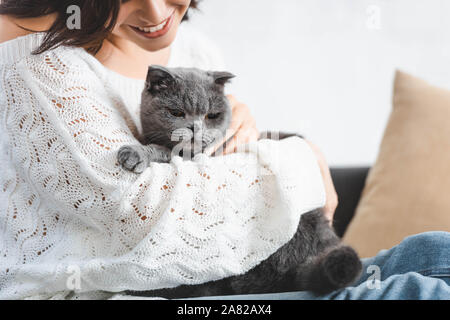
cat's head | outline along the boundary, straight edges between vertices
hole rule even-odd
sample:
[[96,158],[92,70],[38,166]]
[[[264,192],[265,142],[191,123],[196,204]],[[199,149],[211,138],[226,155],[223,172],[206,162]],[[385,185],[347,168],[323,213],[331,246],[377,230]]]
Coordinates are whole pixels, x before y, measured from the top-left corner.
[[229,72],[205,71],[194,68],[168,68],[154,65],[149,67],[145,88],[142,94],[141,107],[141,120],[143,131],[141,142],[145,144],[154,143],[166,146],[170,148],[180,144],[180,141],[189,139],[201,144],[203,150],[216,140],[219,132],[223,138],[230,124],[231,118],[231,110],[228,100],[224,94],[224,85],[235,76]]

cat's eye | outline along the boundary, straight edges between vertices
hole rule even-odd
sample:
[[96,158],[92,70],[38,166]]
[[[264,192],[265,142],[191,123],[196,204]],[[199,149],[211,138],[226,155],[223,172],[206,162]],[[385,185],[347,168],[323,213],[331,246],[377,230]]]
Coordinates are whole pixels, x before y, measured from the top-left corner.
[[210,113],[206,115],[206,118],[211,120],[216,119],[222,114],[220,113]]
[[182,111],[175,109],[169,109],[169,112],[172,116],[177,117],[184,117],[185,115],[186,114]]

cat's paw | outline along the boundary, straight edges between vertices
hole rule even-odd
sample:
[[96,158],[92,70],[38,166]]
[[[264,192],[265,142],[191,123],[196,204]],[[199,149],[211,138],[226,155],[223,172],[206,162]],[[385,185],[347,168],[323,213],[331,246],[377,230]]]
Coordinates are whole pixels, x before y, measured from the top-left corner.
[[352,284],[352,283],[356,281],[360,274],[362,269],[362,264],[355,250],[348,246],[341,246],[330,251],[324,258],[322,265],[323,270],[330,283],[336,288],[342,288]]
[[125,169],[132,172],[138,173],[142,173],[147,166],[145,162],[145,158],[137,149],[132,146],[122,146],[118,152],[118,161],[121,166]]

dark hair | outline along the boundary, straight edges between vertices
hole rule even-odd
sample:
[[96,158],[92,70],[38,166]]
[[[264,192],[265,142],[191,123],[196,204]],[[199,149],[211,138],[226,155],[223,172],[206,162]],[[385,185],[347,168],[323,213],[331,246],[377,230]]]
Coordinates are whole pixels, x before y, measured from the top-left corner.
[[[38,17],[53,13],[57,13],[57,18],[48,30],[46,30],[46,35],[42,43],[33,53],[38,54],[61,45],[69,46],[84,47],[90,52],[94,53],[98,52],[101,47],[103,42],[115,26],[121,3],[128,1],[126,0],[0,0],[0,14],[13,16],[17,18],[27,18]],[[67,14],[67,8],[72,5],[76,5],[80,8],[83,18],[82,22],[84,26],[80,29],[69,29],[66,24]],[[197,8],[199,0],[192,0],[189,8]],[[187,13],[182,21],[189,19]]]

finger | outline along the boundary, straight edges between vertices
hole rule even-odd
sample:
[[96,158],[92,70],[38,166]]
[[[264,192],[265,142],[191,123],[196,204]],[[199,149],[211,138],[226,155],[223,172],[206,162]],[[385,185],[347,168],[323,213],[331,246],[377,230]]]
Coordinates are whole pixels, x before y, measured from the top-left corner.
[[254,126],[243,127],[240,131],[238,131],[238,135],[240,135],[240,138],[237,140],[242,144],[247,144],[251,142],[257,141],[259,138],[260,133],[259,132]]
[[[218,140],[220,141],[212,147],[211,152],[212,153],[216,152],[226,141],[228,145],[229,144],[232,143],[230,139],[231,138],[237,134],[243,124],[246,120],[246,108],[238,107],[236,107],[233,112],[232,119],[230,126],[227,130],[226,129],[225,135],[222,140]],[[252,117],[252,121],[254,121],[253,119]]]
[[226,154],[232,153],[238,151],[239,147],[247,144],[258,139],[259,135],[259,134],[258,130],[252,127],[241,127],[233,138],[228,143],[227,141],[226,147],[223,153]]
[[223,150],[219,150],[224,147],[225,143],[237,132],[237,130],[232,132],[230,131],[232,130],[228,129],[227,130],[224,137],[223,138],[219,138],[215,141],[218,141],[212,145],[204,152],[210,155],[214,153],[217,155],[221,154]]
[[335,211],[336,211],[338,204],[338,196],[335,189],[334,185],[332,181],[331,175],[327,169],[322,175],[324,176],[325,183],[326,197],[326,203],[324,209],[324,213],[327,217],[329,219],[330,223],[332,223]]
[[222,153],[222,155],[231,154],[229,153],[234,153],[238,144],[238,139],[239,139],[237,135],[234,136],[226,142],[225,147]]
[[327,163],[323,154],[318,147],[309,141],[305,140],[313,151],[317,159],[324,184],[326,196],[326,201],[325,205],[323,209],[324,214],[332,224],[335,211],[338,205],[338,196],[336,191],[334,185],[329,167]]
[[338,203],[338,197],[335,189],[330,170],[325,160],[322,156],[319,162],[320,169],[324,184],[326,195],[326,203],[324,207],[324,213],[327,217],[332,224],[335,211],[337,207]]
[[244,105],[238,104],[233,111],[231,123],[229,129],[230,133],[227,133],[230,137],[236,133],[241,127],[242,125],[252,119],[248,119],[250,118],[248,110]]
[[226,142],[225,148],[223,152],[223,154],[228,154],[232,153],[237,152],[238,147],[247,143],[248,142],[249,134],[249,130],[244,128],[245,127],[241,127],[231,139]]

